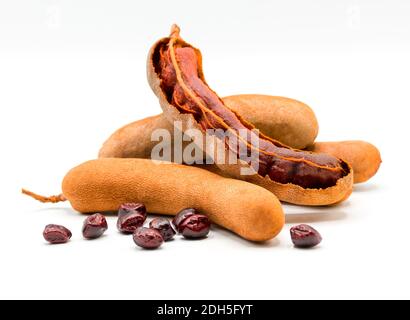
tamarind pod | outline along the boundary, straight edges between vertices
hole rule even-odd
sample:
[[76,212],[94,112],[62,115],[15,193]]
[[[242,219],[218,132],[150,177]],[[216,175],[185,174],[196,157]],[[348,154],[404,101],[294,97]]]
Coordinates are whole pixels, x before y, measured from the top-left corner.
[[354,183],[361,183],[367,181],[377,173],[382,161],[379,150],[372,144],[364,141],[356,140],[352,140],[350,141],[326,142],[316,142],[307,148],[309,151],[327,153],[342,159],[349,163],[352,166],[354,175]]
[[[69,171],[62,182],[62,195],[60,201],[67,199],[75,210],[83,213],[106,212],[117,211],[121,204],[132,202],[144,203],[150,213],[173,215],[186,208],[194,208],[205,214],[215,223],[229,230],[250,241],[264,241],[274,238],[281,230],[284,224],[284,214],[279,200],[270,192],[258,186],[243,181],[225,178],[202,169],[191,166],[141,159],[104,158],[83,163]],[[36,195],[35,199],[49,199]]]
[[[149,83],[153,91],[157,96],[165,115],[169,121],[182,121],[185,127],[200,130],[204,132],[208,129],[222,129],[239,137],[239,130],[251,131],[254,127],[233,111],[226,107],[222,100],[209,88],[205,80],[202,69],[202,57],[200,51],[180,38],[178,26],[173,26],[170,36],[159,40],[150,50],[147,63],[147,74]],[[280,200],[296,204],[313,205],[328,205],[343,201],[352,193],[353,175],[350,166],[344,161],[331,156],[293,149],[264,135],[260,135],[259,144],[259,164],[257,173],[250,175],[241,175],[241,167],[251,169],[251,164],[238,158],[237,164],[223,163],[216,163],[220,169],[232,177],[245,180],[262,186],[274,193]],[[247,139],[241,138],[248,149],[254,148]],[[226,160],[230,151],[230,146],[225,145]]]

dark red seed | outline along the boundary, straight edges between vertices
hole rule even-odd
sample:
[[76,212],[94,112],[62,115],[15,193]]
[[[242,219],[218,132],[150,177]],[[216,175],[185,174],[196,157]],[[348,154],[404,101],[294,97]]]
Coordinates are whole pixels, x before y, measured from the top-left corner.
[[176,215],[172,221],[173,224],[178,233],[181,233],[181,231],[179,227],[184,220],[193,215],[198,214],[197,210],[192,208],[188,208],[183,210]]
[[143,248],[148,249],[156,249],[161,246],[164,241],[164,240],[160,232],[155,229],[150,228],[140,227],[134,232],[133,237],[135,244]]
[[117,227],[119,231],[130,234],[135,232],[135,230],[143,225],[147,217],[146,209],[144,204],[139,203],[129,203],[121,205],[118,214]]
[[82,231],[84,238],[89,239],[95,239],[101,237],[106,230],[108,229],[108,225],[105,217],[101,214],[97,213],[88,217],[87,218],[84,222]]
[[319,232],[310,226],[305,224],[300,224],[302,225],[298,225],[291,228],[290,232],[293,244],[297,247],[302,248],[310,248],[318,245],[322,240],[322,238]]
[[164,240],[164,241],[168,241],[172,239],[175,235],[176,233],[172,226],[168,220],[169,219],[161,218],[156,218],[152,220],[151,219],[150,225],[149,223],[150,228],[155,229],[160,232]]
[[206,216],[198,214],[190,216],[185,219],[179,224],[179,228],[180,232],[185,238],[194,239],[202,238],[206,237],[209,233],[211,224],[209,218]]
[[53,244],[60,244],[68,242],[72,235],[71,231],[64,227],[64,226],[52,224],[48,224],[45,228],[43,232],[44,239],[50,243]]
[[120,206],[118,213],[119,216],[126,215],[133,213],[139,213],[143,215],[146,215],[147,213],[145,205],[141,203],[125,203]]

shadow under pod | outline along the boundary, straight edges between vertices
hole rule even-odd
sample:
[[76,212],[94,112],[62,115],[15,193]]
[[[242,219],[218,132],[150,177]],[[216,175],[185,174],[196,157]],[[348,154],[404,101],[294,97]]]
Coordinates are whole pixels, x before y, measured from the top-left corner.
[[223,228],[216,225],[212,225],[212,231],[216,232],[226,238],[232,239],[234,241],[238,242],[247,247],[260,248],[272,248],[276,247],[280,245],[280,242],[277,237],[273,239],[268,241],[262,242],[254,242],[244,239],[238,235],[228,230]]
[[343,211],[338,211],[330,210],[328,211],[314,212],[294,214],[286,214],[285,219],[287,223],[315,223],[320,222],[337,221],[346,219],[349,215]]
[[380,186],[376,184],[362,183],[360,184],[355,184],[354,187],[353,192],[361,193],[374,191],[380,189]]

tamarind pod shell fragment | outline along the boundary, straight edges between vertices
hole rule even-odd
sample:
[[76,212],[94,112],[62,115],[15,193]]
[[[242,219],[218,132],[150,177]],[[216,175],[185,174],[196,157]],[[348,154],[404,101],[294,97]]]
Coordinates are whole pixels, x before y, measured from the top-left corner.
[[357,140],[352,140],[348,141],[328,142],[316,142],[307,148],[309,151],[327,153],[342,159],[352,166],[354,175],[354,183],[362,183],[367,181],[377,173],[382,161],[379,150],[372,144],[368,142]]
[[[353,175],[351,167],[347,164],[343,164],[347,167],[347,174],[337,180],[336,185],[325,188],[318,188],[312,189],[306,188],[290,183],[283,184],[257,174],[249,175],[242,175],[240,170],[241,166],[249,168],[249,164],[244,162],[236,164],[217,164],[220,169],[233,178],[244,180],[261,186],[272,192],[282,201],[303,205],[331,205],[342,201],[348,198],[352,191],[353,185]],[[156,71],[155,60],[158,47],[170,43],[171,37],[167,37],[161,39],[154,44],[150,50],[147,61],[147,77],[151,88],[158,98],[165,115],[170,122],[177,121],[182,121],[183,125],[183,130],[190,129],[203,130],[192,114],[188,113],[182,113],[174,106],[169,103],[166,95],[161,86],[161,80]],[[198,73],[200,77],[206,85],[202,70],[202,59],[199,50],[193,47],[179,38],[179,42],[192,48],[197,53],[198,59]],[[253,126],[246,122],[243,119],[239,119],[249,127]],[[225,150],[227,155],[229,150]],[[176,32],[174,27],[173,32]]]
[[75,210],[84,213],[117,211],[122,203],[135,202],[145,203],[148,212],[169,215],[174,215],[186,208],[194,208],[205,214],[215,223],[251,241],[265,241],[273,238],[280,232],[284,224],[284,214],[280,203],[276,196],[261,187],[243,181],[225,178],[199,168],[171,163],[140,159],[104,158],[83,163],[69,171],[63,180],[62,189],[64,196]]

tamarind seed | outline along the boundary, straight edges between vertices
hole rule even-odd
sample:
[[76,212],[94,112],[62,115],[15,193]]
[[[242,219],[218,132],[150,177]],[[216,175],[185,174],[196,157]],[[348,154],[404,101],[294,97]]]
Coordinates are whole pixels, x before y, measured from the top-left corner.
[[68,242],[72,235],[71,231],[63,226],[54,224],[50,224],[45,227],[45,228],[43,232],[43,236],[45,240],[52,244],[60,244]]
[[310,248],[318,245],[322,240],[322,238],[319,232],[312,227],[308,225],[304,224],[300,224],[291,228],[290,231],[292,241],[295,246],[295,247],[304,248]]
[[83,235],[84,238],[89,239],[95,239],[101,237],[108,228],[108,225],[106,219],[102,214],[98,213],[96,213],[86,218],[84,222],[82,231]]
[[186,238],[190,239],[194,239],[205,238],[209,233],[211,224],[209,219],[205,215],[196,214],[190,216],[183,220],[179,226],[182,235]]
[[192,239],[205,238],[209,233],[211,224],[209,218],[203,215],[192,215],[186,219],[180,224],[181,234],[186,238]]
[[136,231],[135,230],[143,225],[147,217],[147,214],[145,205],[141,203],[127,203],[121,205],[119,209],[118,214],[117,227],[120,232],[130,234]]
[[118,211],[118,215],[120,216],[127,215],[131,213],[139,213],[143,215],[146,215],[147,213],[145,205],[141,203],[126,203],[121,205]]
[[133,239],[136,245],[142,248],[147,249],[156,249],[160,247],[164,241],[164,240],[161,234],[158,230],[152,228],[140,227],[138,228],[137,228],[133,234]]
[[168,241],[172,239],[175,235],[176,233],[168,219],[162,218],[156,218],[152,220],[151,219],[150,225],[149,223],[150,228],[154,229],[160,232],[164,240],[164,241]]
[[176,215],[172,221],[172,223],[178,233],[182,233],[182,231],[180,228],[181,223],[186,219],[191,216],[197,214],[198,214],[197,210],[193,208],[188,208],[181,211]]
[[178,213],[173,220],[173,224],[176,230],[186,238],[203,238],[207,236],[210,230],[210,226],[211,224],[209,219],[207,216],[199,214],[197,210],[193,208],[187,208]]

